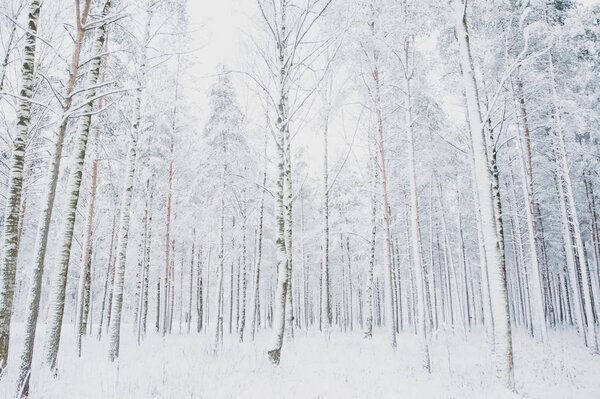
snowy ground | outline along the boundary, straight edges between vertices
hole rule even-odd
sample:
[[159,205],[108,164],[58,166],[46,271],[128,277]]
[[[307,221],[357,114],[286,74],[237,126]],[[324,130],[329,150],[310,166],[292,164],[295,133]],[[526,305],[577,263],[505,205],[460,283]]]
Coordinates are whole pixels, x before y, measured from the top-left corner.
[[[254,344],[247,342],[241,345],[234,336],[227,338],[220,353],[215,356],[211,344],[213,334],[160,336],[152,334],[138,347],[131,334],[126,334],[118,364],[111,364],[107,359],[106,344],[89,338],[85,342],[83,358],[77,359],[70,326],[66,326],[59,357],[59,376],[55,378],[45,375],[36,369],[32,387],[32,398],[191,398],[471,398],[600,398],[600,356],[589,354],[572,331],[550,332],[550,350],[546,350],[521,332],[515,333],[515,362],[517,394],[503,389],[494,380],[486,343],[481,332],[469,334],[467,343],[462,335],[434,336],[432,347],[433,374],[427,375],[420,369],[415,336],[408,334],[399,334],[397,352],[390,351],[385,331],[378,331],[372,341],[365,341],[358,332],[351,334],[332,333],[329,340],[315,332],[299,332],[292,343],[285,343],[281,364],[276,367],[268,363],[265,348],[270,335],[262,333]],[[11,374],[0,382],[0,398],[12,398]],[[125,326],[125,332],[131,331],[130,326]],[[16,353],[12,353],[12,361],[16,360]]]

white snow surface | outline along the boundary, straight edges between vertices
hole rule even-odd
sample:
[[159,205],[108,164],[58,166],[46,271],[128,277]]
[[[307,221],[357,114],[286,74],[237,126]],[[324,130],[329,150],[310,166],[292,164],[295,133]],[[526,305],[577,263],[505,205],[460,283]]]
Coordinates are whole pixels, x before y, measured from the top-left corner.
[[[226,329],[224,347],[215,355],[212,344],[214,336],[212,329],[207,333],[169,335],[165,337],[152,333],[138,346],[128,325],[124,325],[120,359],[114,363],[108,361],[108,339],[99,342],[90,336],[83,341],[83,357],[77,359],[72,325],[65,326],[58,360],[59,372],[57,377],[52,377],[39,366],[39,347],[34,358],[34,371],[30,398],[171,398],[175,399],[214,398],[501,398],[600,398],[600,356],[591,354],[572,330],[551,331],[548,349],[538,344],[523,332],[517,331],[514,336],[516,392],[506,391],[494,377],[492,359],[483,333],[478,330],[465,336],[461,333],[439,333],[432,338],[432,374],[427,374],[421,369],[417,337],[407,332],[398,335],[398,349],[393,353],[384,330],[375,330],[373,340],[364,340],[360,332],[344,333],[333,330],[328,338],[317,331],[297,331],[293,342],[284,342],[280,366],[274,366],[268,361],[266,350],[271,338],[269,331],[258,334],[255,342],[238,343],[237,335],[228,335]],[[14,398],[13,384],[20,342],[12,342],[10,363],[14,365],[0,382],[0,398]],[[23,330],[18,324],[14,330]]]

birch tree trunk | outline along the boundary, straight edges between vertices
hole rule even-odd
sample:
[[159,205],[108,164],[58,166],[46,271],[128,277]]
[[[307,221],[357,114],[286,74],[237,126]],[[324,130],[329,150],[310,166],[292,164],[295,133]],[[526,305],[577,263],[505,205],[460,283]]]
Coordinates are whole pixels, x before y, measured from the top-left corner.
[[587,336],[586,345],[594,352],[598,352],[598,340],[595,332],[594,313],[589,283],[587,261],[579,221],[578,212],[576,206],[570,174],[570,170],[562,122],[562,118],[559,104],[553,58],[552,52],[550,50],[549,61],[550,71],[552,86],[554,120],[559,156],[561,179],[564,185],[564,190],[571,218],[571,222],[580,269],[583,295],[583,307],[585,315],[585,322],[584,326],[587,330]]
[[[60,340],[65,299],[65,293],[72,241],[83,170],[93,107],[92,99],[96,92],[96,86],[100,72],[102,53],[106,36],[106,28],[108,23],[106,19],[96,30],[91,53],[93,57],[90,62],[90,66],[85,87],[89,88],[86,95],[90,101],[82,108],[84,114],[79,119],[77,135],[75,142],[74,154],[67,187],[67,199],[62,230],[59,258],[54,271],[54,285],[49,313],[45,357],[46,364],[52,369],[56,369],[56,363]],[[110,0],[105,5],[101,14],[103,18],[107,17],[111,4]]]
[[109,254],[106,272],[101,311],[98,329],[97,338],[99,341],[101,338],[103,325],[103,321],[106,308],[106,301],[109,289],[109,284],[111,276],[112,266],[112,262],[114,245],[114,241],[116,226],[116,211],[113,218],[111,238],[109,250]]
[[222,176],[222,183],[220,219],[220,238],[219,261],[217,273],[217,302],[216,313],[217,317],[216,334],[215,345],[216,349],[221,347],[223,340],[223,291],[224,269],[224,232],[225,196],[226,184],[225,175],[228,167],[224,165]]
[[[85,286],[90,270],[87,266],[90,264],[92,233],[92,228],[95,208],[95,204],[97,185],[98,165],[100,142],[99,144],[100,128],[98,125],[95,130],[94,157],[92,171],[92,180],[88,216],[86,237],[83,250],[83,255],[78,286],[77,295],[76,324],[76,346],[79,358],[81,355],[81,345],[82,335],[85,334],[85,328],[82,328],[85,321],[83,317]],[[101,97],[98,102],[98,112],[103,108],[103,100]],[[105,81],[105,74],[103,70],[101,82]],[[103,68],[107,67],[106,66],[107,59],[105,55]]]
[[506,272],[502,260],[501,245],[499,241],[492,188],[493,183],[488,158],[484,128],[482,121],[476,81],[470,47],[467,21],[466,4],[458,0],[456,4],[458,13],[456,24],[457,38],[459,43],[460,61],[463,72],[463,82],[466,94],[475,169],[475,181],[478,194],[478,204],[481,211],[482,233],[489,275],[490,293],[494,323],[495,364],[497,376],[508,388],[514,387],[513,357],[511,324],[509,315],[506,282]]
[[279,73],[278,82],[279,100],[277,108],[276,137],[276,142],[278,157],[278,169],[276,203],[276,223],[277,227],[276,254],[277,285],[275,295],[273,322],[273,341],[268,352],[269,359],[275,364],[279,364],[284,335],[286,314],[286,296],[288,291],[289,269],[289,257],[286,245],[286,182],[287,177],[286,152],[286,133],[288,126],[288,112],[286,80],[289,66],[287,55],[288,37],[286,19],[288,4],[287,0],[281,0],[278,38],[278,63]]
[[[202,329],[203,325],[203,283],[202,272],[203,268],[202,261],[202,247],[200,247],[198,252],[197,280],[196,306],[197,318],[197,330],[198,334]],[[210,258],[210,249],[209,251],[209,260]]]
[[323,166],[323,232],[321,248],[322,249],[321,286],[322,293],[321,310],[321,326],[322,330],[328,331],[332,320],[331,308],[330,289],[329,262],[329,204],[328,161],[328,117],[326,117],[323,135],[323,151],[324,151]]
[[141,111],[143,90],[146,83],[147,48],[149,44],[152,13],[151,3],[148,3],[144,39],[142,43],[140,63],[133,118],[126,164],[126,172],[120,207],[119,237],[117,247],[117,263],[115,269],[115,277],[113,289],[112,315],[113,321],[110,327],[109,360],[114,361],[119,355],[121,316],[123,297],[123,290],[130,222],[130,211],[135,179],[137,152],[137,144],[141,121]]
[[[422,365],[427,372],[431,372],[428,338],[427,318],[425,307],[426,301],[425,290],[426,272],[423,263],[423,255],[421,231],[420,227],[418,211],[418,199],[414,145],[415,140],[413,124],[411,86],[412,70],[405,69],[405,81],[406,121],[408,140],[408,168],[410,191],[410,207],[411,211],[410,222],[410,226],[412,250],[412,258],[415,271],[415,277],[417,285],[417,321],[422,349]],[[408,68],[409,63],[410,41],[405,41],[405,57],[404,68]]]
[[386,315],[390,338],[392,348],[396,349],[396,337],[395,320],[393,298],[394,296],[392,284],[392,257],[391,220],[391,208],[388,197],[384,133],[383,128],[383,120],[380,88],[379,71],[376,65],[373,75],[375,84],[376,99],[375,97],[379,138],[379,149],[381,173],[381,183],[383,195],[384,223],[386,236],[385,249],[386,253],[385,257],[386,263],[384,275],[384,279],[386,296]]
[[27,30],[25,34],[23,62],[22,66],[20,98],[18,102],[16,130],[14,135],[10,173],[8,180],[8,184],[3,231],[3,253],[0,266],[0,375],[7,366],[9,349],[10,329],[18,251],[18,236],[25,155],[27,136],[31,114],[31,99],[34,94],[35,61],[37,28],[41,5],[41,0],[31,0],[27,20]]
[[365,327],[364,338],[372,338],[373,332],[374,283],[374,276],[375,256],[377,233],[377,200],[376,196],[378,179],[376,155],[373,145],[371,136],[369,139],[369,153],[370,189],[371,191],[370,196],[371,216],[370,233],[369,258],[369,263],[367,271],[367,278],[365,298],[366,299],[365,310]]
[[[252,321],[251,328],[252,340],[254,340],[257,325],[257,321],[260,322],[259,306],[260,284],[260,273],[262,257],[263,224],[264,218],[264,208],[265,194],[264,189],[266,188],[267,180],[267,149],[268,139],[267,130],[265,130],[264,143],[264,150],[263,154],[264,158],[264,168],[262,185],[263,191],[261,194],[261,201],[259,219],[259,228],[257,249],[258,253],[253,278],[254,281],[252,307]],[[268,114],[267,116],[267,124],[268,122]]]
[[[522,118],[517,127],[518,136],[516,140],[518,150],[520,158],[523,196],[526,203],[525,207],[527,224],[529,247],[529,266],[527,269],[528,280],[532,286],[529,290],[533,310],[532,313],[534,336],[542,342],[546,342],[548,338],[545,319],[543,293],[540,281],[540,268],[535,223],[535,208],[533,184],[531,172],[530,154],[528,129],[526,114],[523,110],[524,104],[521,102]],[[523,138],[521,135],[521,127],[526,131]],[[529,152],[525,152],[526,147]],[[515,96],[513,88],[513,96]]]
[[146,225],[147,231],[145,243],[144,276],[142,290],[143,290],[142,305],[141,327],[138,335],[145,336],[147,327],[148,300],[149,282],[149,274],[151,255],[152,231],[152,212],[154,189],[150,186],[150,196],[149,203],[147,207],[147,220]]
[[246,211],[246,202],[245,193],[243,194],[244,200],[243,208],[244,207],[242,218],[242,256],[241,269],[239,272],[241,275],[242,282],[241,297],[241,309],[239,333],[240,335],[240,342],[243,342],[244,338],[244,334],[246,322],[246,310],[247,276],[247,256],[246,233],[247,220]]

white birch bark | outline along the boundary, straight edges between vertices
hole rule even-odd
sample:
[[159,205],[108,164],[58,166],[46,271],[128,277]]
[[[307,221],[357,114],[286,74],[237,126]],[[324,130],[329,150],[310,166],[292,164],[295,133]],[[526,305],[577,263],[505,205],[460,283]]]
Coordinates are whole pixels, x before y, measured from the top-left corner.
[[147,48],[149,44],[152,13],[151,3],[148,3],[147,8],[146,25],[142,45],[137,87],[133,119],[133,125],[130,131],[130,139],[126,163],[126,172],[120,208],[120,219],[118,232],[117,257],[113,290],[112,313],[112,321],[110,327],[109,360],[114,361],[119,355],[121,318],[123,298],[123,290],[130,222],[130,211],[135,179],[137,152],[137,144],[141,121],[141,111],[143,91],[146,81]]
[[[426,272],[423,263],[423,256],[422,241],[418,211],[418,197],[416,176],[415,155],[415,138],[413,124],[411,85],[410,85],[413,72],[405,69],[405,92],[406,110],[405,114],[408,140],[408,160],[407,158],[410,192],[410,228],[412,257],[417,289],[417,327],[420,338],[420,342],[422,354],[422,366],[427,372],[431,372],[431,368],[428,339],[428,319],[425,306],[426,302],[425,283],[425,276]],[[405,68],[408,68],[409,62],[410,41],[406,41],[405,46]]]
[[[64,310],[66,284],[70,257],[73,234],[81,183],[93,107],[93,101],[89,101],[82,109],[84,115],[79,118],[72,165],[69,176],[67,188],[67,199],[64,220],[60,237],[61,243],[60,247],[59,258],[54,270],[54,281],[48,320],[45,356],[46,363],[51,369],[55,369],[60,340]],[[91,60],[85,87],[90,89],[85,93],[88,99],[94,98],[96,91],[96,86],[100,72],[102,53],[106,36],[106,21],[95,29],[96,30],[91,52],[94,56]],[[112,1],[108,1],[102,11],[102,17],[107,16]]]
[[323,213],[322,220],[323,226],[321,250],[322,250],[321,277],[321,294],[322,298],[321,305],[321,329],[328,332],[332,319],[331,309],[330,288],[329,263],[329,198],[328,167],[328,117],[326,115],[323,136],[323,150],[324,154],[323,161],[323,204]]
[[561,179],[564,184],[564,193],[567,199],[568,207],[570,213],[577,254],[580,267],[582,291],[583,291],[583,307],[586,318],[586,322],[584,326],[587,330],[587,336],[586,345],[594,352],[598,352],[598,341],[595,330],[593,312],[593,306],[590,289],[588,275],[587,259],[584,247],[576,204],[570,174],[570,170],[559,103],[552,52],[550,52],[549,59],[550,72],[552,85],[552,91],[554,111],[555,127],[559,157]]
[[478,204],[481,212],[482,235],[484,243],[487,263],[494,328],[495,365],[497,377],[510,389],[514,386],[512,339],[511,325],[508,308],[508,301],[506,285],[506,272],[503,266],[501,248],[496,225],[497,221],[492,190],[492,177],[490,169],[485,136],[477,90],[477,86],[470,49],[466,9],[466,5],[461,1],[456,1],[457,11],[456,28],[460,54],[460,61],[463,72],[463,82],[466,94],[475,170],[475,181],[478,194]]
[[85,34],[83,27],[86,23],[88,17],[91,0],[86,0],[81,15],[77,15],[77,21],[78,33],[75,41],[70,70],[68,86],[66,90],[65,103],[63,107],[63,118],[58,132],[48,185],[45,193],[36,236],[35,248],[33,254],[31,283],[26,306],[26,324],[24,341],[19,369],[18,385],[22,395],[26,395],[28,391],[28,384],[39,312],[39,306],[44,268],[44,264],[56,191],[64,141],[68,121],[67,114],[71,107],[76,80],[79,68],[79,61]]
[[276,142],[278,157],[278,169],[276,203],[276,223],[277,227],[276,254],[277,282],[274,305],[274,312],[272,321],[273,341],[268,352],[269,359],[275,364],[279,364],[285,328],[286,310],[286,297],[288,289],[289,271],[289,256],[286,244],[287,235],[286,226],[286,192],[287,174],[286,141],[286,135],[288,119],[286,79],[289,68],[287,50],[288,43],[287,22],[288,0],[282,0],[280,6],[280,16],[278,38],[278,65],[279,71],[278,84],[279,100],[277,108],[276,137]]
[[41,5],[40,0],[31,0],[27,20],[27,30],[25,34],[20,96],[16,115],[17,119],[12,152],[11,166],[8,179],[8,185],[3,228],[3,253],[0,265],[0,375],[7,365],[9,349],[10,329],[18,251],[18,236],[26,145],[31,113],[31,99],[34,94],[35,61],[37,28]]
[[[524,141],[528,139],[521,136],[521,126],[517,123],[517,137],[516,142],[520,160],[523,196],[525,200],[525,207],[528,233],[529,253],[529,261],[527,270],[528,280],[531,285],[529,292],[532,305],[532,314],[534,335],[540,342],[546,342],[548,338],[546,325],[544,308],[543,293],[540,281],[540,269],[537,243],[536,239],[534,198],[533,188],[526,155]],[[516,103],[516,96],[514,100]]]
[[365,330],[364,334],[365,338],[372,338],[373,332],[374,279],[375,256],[377,233],[377,200],[376,196],[378,177],[377,169],[376,154],[373,147],[372,138],[369,136],[369,153],[370,191],[371,189],[370,197],[371,215],[369,255],[369,263],[367,273],[367,279],[365,296],[366,301],[365,306]]

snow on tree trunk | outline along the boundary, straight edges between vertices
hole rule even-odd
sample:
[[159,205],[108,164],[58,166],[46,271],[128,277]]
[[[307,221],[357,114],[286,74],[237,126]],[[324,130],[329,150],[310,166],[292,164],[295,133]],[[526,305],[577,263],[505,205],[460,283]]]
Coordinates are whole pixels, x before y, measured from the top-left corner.
[[[106,28],[108,23],[106,19],[96,30],[91,52],[94,56],[91,60],[85,87],[89,88],[86,95],[89,100],[82,109],[84,114],[79,118],[72,164],[68,180],[66,208],[64,214],[64,220],[60,237],[61,242],[60,246],[59,259],[54,270],[54,282],[48,319],[45,360],[50,369],[55,369],[60,340],[64,310],[66,285],[72,241],[83,170],[93,107],[92,99],[95,95],[101,65],[102,53],[106,36]],[[112,1],[107,1],[102,11],[102,18],[107,16]]]
[[126,172],[120,208],[120,219],[118,231],[117,252],[117,259],[113,291],[112,311],[111,312],[113,320],[110,326],[109,359],[113,362],[119,355],[121,316],[123,300],[123,290],[130,222],[130,211],[135,179],[137,152],[137,144],[141,121],[142,96],[146,80],[147,49],[149,44],[152,13],[151,3],[148,3],[146,24],[144,38],[142,42],[141,55],[133,118],[133,125],[130,131],[130,139],[126,163]]
[[220,214],[220,246],[218,258],[217,281],[217,303],[216,308],[217,322],[216,327],[215,348],[219,349],[223,341],[223,291],[224,269],[224,229],[225,207],[225,198],[226,182],[225,178],[227,167],[223,166],[222,179],[221,205]]
[[381,186],[383,197],[384,224],[386,237],[385,246],[385,268],[384,277],[386,305],[386,319],[390,333],[390,340],[392,348],[396,349],[396,337],[394,299],[394,295],[392,281],[393,276],[392,253],[391,222],[391,205],[388,198],[388,190],[387,186],[388,182],[386,164],[384,131],[383,124],[383,114],[381,100],[379,71],[376,66],[373,74],[375,85],[375,101],[377,117],[379,140],[378,144],[379,150],[381,173]]
[[561,112],[559,105],[558,93],[556,85],[556,79],[552,52],[550,52],[549,59],[549,63],[552,86],[554,122],[554,128],[557,140],[556,144],[558,148],[561,177],[563,183],[571,218],[571,224],[575,240],[577,255],[580,267],[582,291],[583,291],[583,307],[586,317],[587,339],[586,343],[593,352],[598,352],[598,341],[595,330],[594,312],[589,283],[587,262],[575,199],[570,174],[570,167],[569,165]]
[[460,1],[456,1],[457,15],[456,27],[463,77],[463,82],[466,95],[475,170],[475,183],[478,194],[478,203],[481,213],[482,236],[484,244],[489,275],[490,295],[494,325],[494,347],[495,365],[497,377],[509,388],[514,387],[514,377],[511,323],[509,315],[507,290],[506,285],[506,271],[503,266],[501,249],[496,225],[497,221],[495,213],[494,199],[492,191],[492,179],[486,145],[484,127],[482,121],[475,74],[470,49],[466,9],[466,5]]
[[10,329],[18,251],[18,234],[26,145],[31,113],[31,99],[34,95],[36,39],[41,4],[40,0],[31,0],[27,20],[27,30],[25,34],[20,96],[16,113],[17,120],[13,143],[10,173],[8,179],[8,184],[3,231],[3,253],[0,266],[0,375],[7,365],[9,349]]
[[375,253],[376,249],[377,229],[377,199],[376,195],[378,178],[376,156],[373,146],[373,138],[368,137],[369,147],[369,160],[370,198],[371,217],[370,232],[369,255],[369,263],[367,273],[366,291],[365,296],[366,297],[365,310],[366,314],[365,319],[365,330],[364,334],[365,338],[372,338],[373,332],[374,281]]
[[246,233],[247,218],[246,213],[246,205],[245,192],[244,194],[244,202],[243,206],[244,208],[242,218],[243,218],[242,223],[242,257],[241,270],[238,272],[241,273],[242,284],[241,297],[242,302],[241,305],[241,312],[239,325],[240,342],[243,342],[244,338],[244,334],[246,322],[246,310],[247,276],[247,256]]
[[260,280],[260,273],[262,257],[263,224],[264,218],[264,210],[265,194],[264,190],[267,182],[267,141],[268,137],[265,129],[264,152],[263,151],[264,159],[264,165],[263,180],[262,184],[263,190],[261,194],[261,199],[259,219],[259,233],[257,246],[258,254],[255,267],[253,279],[254,283],[252,305],[252,320],[251,329],[252,339],[254,340],[258,320],[260,316],[259,311]]
[[286,154],[286,136],[288,128],[288,111],[286,81],[289,66],[287,56],[288,37],[286,19],[288,4],[287,0],[282,0],[281,5],[278,38],[278,59],[279,75],[278,80],[279,102],[277,108],[276,137],[276,143],[278,158],[278,168],[276,202],[276,223],[277,227],[276,240],[276,259],[277,281],[274,304],[273,327],[273,341],[268,352],[269,359],[275,364],[279,364],[284,335],[286,314],[286,296],[288,291],[289,271],[289,254],[286,246],[287,232],[286,220],[287,216],[286,209],[286,193],[288,165],[287,161],[290,154]]
[[518,125],[516,142],[520,160],[523,196],[525,200],[525,207],[527,224],[529,248],[529,261],[527,270],[528,280],[532,286],[529,291],[533,309],[532,313],[534,336],[542,342],[546,342],[548,340],[543,301],[543,292],[540,281],[540,270],[538,250],[538,244],[536,239],[535,216],[535,207],[533,186],[530,165],[524,148],[527,146],[528,134],[521,136],[521,126],[524,130],[528,130],[526,116],[523,116],[522,123]]
[[97,335],[97,339],[100,340],[102,335],[103,321],[106,308],[106,302],[108,294],[109,288],[109,284],[111,276],[114,241],[116,225],[116,212],[113,216],[112,228],[111,233],[111,239],[109,249],[109,255],[107,264],[105,280],[103,292],[103,297],[102,301],[100,318],[99,323]]
[[322,330],[328,331],[332,320],[330,290],[329,261],[329,246],[330,242],[329,235],[329,202],[328,163],[328,119],[326,116],[323,137],[323,150],[324,154],[323,163],[323,214],[322,218],[323,222],[323,231],[321,249],[322,249],[321,278],[321,294],[322,298],[321,305],[321,326]]
[[[82,335],[85,334],[85,328],[82,328],[85,321],[83,317],[84,304],[83,300],[85,292],[85,284],[89,277],[90,270],[87,265],[91,264],[90,259],[91,254],[92,228],[94,216],[97,185],[99,151],[100,145],[99,141],[100,131],[100,127],[97,125],[95,133],[95,147],[92,171],[92,179],[86,236],[85,243],[83,249],[83,254],[77,293],[76,326],[76,346],[79,358],[81,355],[81,345]],[[99,98],[98,112],[102,109],[103,98]],[[104,60],[104,67],[105,69],[107,59],[105,55]],[[105,75],[103,71],[102,79],[103,84]]]
[[[405,70],[405,86],[406,110],[405,114],[408,138],[408,168],[410,191],[410,226],[412,257],[417,287],[417,328],[420,336],[420,340],[422,355],[422,365],[427,372],[431,372],[428,338],[427,317],[425,306],[426,301],[425,290],[426,272],[423,263],[423,257],[422,240],[419,219],[418,197],[416,176],[415,153],[415,138],[413,124],[413,116],[411,86],[412,71]],[[405,47],[405,68],[408,68],[409,60],[410,42],[406,40]]]

